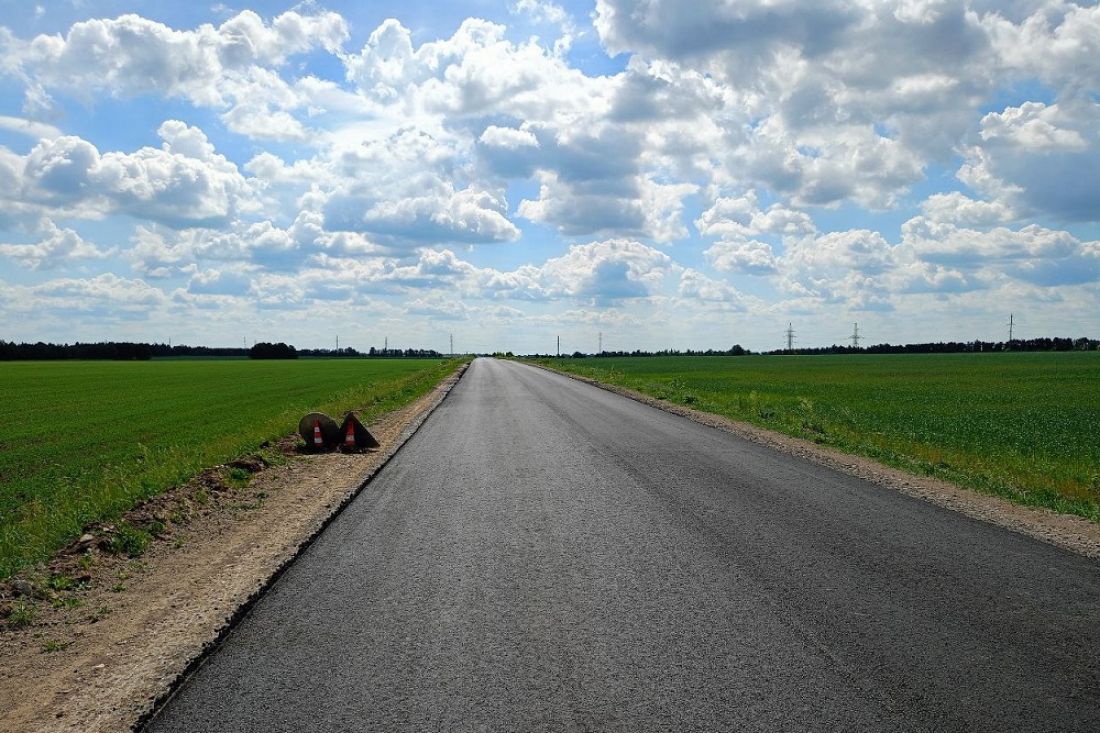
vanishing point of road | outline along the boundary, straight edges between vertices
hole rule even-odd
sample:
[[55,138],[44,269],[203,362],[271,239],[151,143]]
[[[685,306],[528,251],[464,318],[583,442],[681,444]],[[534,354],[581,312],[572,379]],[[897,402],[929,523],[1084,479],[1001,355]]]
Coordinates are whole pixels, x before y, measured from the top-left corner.
[[510,362],[479,358],[422,428],[265,595],[150,725],[151,731],[826,731],[1100,731],[1100,566],[1096,562],[543,370]]

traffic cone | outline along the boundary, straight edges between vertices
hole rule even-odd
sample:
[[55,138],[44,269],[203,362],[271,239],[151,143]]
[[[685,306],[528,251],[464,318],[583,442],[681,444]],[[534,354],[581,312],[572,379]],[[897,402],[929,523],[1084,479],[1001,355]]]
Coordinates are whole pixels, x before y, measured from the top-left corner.
[[345,438],[344,445],[346,449],[353,449],[357,447],[357,444],[355,432],[355,427],[354,422],[348,421]]
[[324,441],[321,430],[319,420],[314,420],[313,425],[313,445],[316,450],[321,450],[324,445]]

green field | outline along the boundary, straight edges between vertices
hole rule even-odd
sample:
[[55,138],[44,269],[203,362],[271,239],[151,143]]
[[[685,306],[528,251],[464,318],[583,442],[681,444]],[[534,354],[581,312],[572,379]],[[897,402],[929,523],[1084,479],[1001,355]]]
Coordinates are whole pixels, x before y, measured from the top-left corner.
[[550,359],[541,363],[709,412],[745,421],[872,458],[916,473],[933,475],[982,491],[1100,521],[1100,353],[1021,353],[1007,354],[686,357]]
[[293,433],[302,414],[313,408],[335,413],[360,408],[367,420],[400,406],[425,393],[460,363],[435,360],[302,360],[286,361],[215,360],[131,362],[0,362],[0,402],[5,408],[0,431],[0,579],[43,557],[76,535],[89,522],[115,517],[140,500],[188,479],[199,471],[256,449],[264,441]]

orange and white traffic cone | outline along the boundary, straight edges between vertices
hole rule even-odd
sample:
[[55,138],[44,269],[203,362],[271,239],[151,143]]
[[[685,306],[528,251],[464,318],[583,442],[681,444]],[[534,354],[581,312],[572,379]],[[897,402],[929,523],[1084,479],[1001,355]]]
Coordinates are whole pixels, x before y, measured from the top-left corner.
[[320,426],[319,420],[314,420],[313,425],[313,444],[315,449],[319,450],[323,448],[324,442]]
[[357,447],[357,444],[355,432],[355,427],[353,422],[349,421],[347,427],[344,444],[345,448],[350,449]]

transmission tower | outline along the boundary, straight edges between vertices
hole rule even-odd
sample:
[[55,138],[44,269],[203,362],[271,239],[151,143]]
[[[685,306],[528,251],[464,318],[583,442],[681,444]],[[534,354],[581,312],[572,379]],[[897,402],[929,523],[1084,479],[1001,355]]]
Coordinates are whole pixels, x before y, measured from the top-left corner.
[[454,333],[450,334],[450,356],[454,356],[453,334]]
[[1010,320],[1008,325],[1009,329],[1009,333],[1008,340],[1010,344],[1013,341],[1014,323],[1014,314],[1010,314]]
[[557,336],[557,351],[556,355],[560,358],[560,336],[561,335]]
[[793,352],[793,345],[795,338],[795,333],[793,330],[793,324],[789,322],[789,326],[786,332],[787,344],[787,348],[788,352]]
[[602,332],[599,332],[598,337],[598,350],[597,354],[602,354],[603,351],[602,346]]
[[858,323],[854,323],[854,330],[851,336],[853,348],[858,350],[859,346],[860,336],[858,329]]

